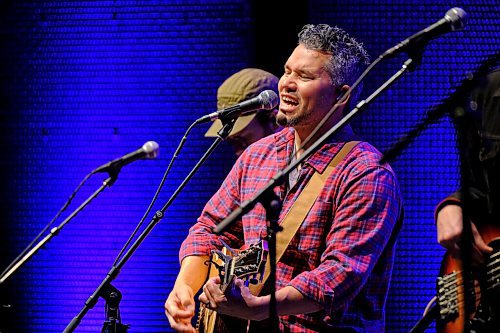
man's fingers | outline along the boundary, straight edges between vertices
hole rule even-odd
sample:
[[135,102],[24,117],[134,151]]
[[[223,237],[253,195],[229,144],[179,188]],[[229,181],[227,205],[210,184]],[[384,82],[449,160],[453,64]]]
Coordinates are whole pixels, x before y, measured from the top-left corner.
[[212,308],[212,306],[208,298],[204,292],[202,292],[199,297],[198,299],[201,305],[202,303],[206,308],[210,309],[214,309],[215,311],[215,308]]
[[173,329],[177,332],[182,333],[195,333],[196,331],[189,321],[189,323],[179,322],[174,321],[169,318],[169,322],[172,329]]
[[488,254],[492,252],[493,248],[487,245],[486,243],[480,234],[477,228],[474,223],[471,223],[471,228],[473,236],[474,242],[478,249],[483,253]]
[[193,317],[194,313],[194,310],[190,308],[186,309],[179,303],[173,300],[167,300],[165,304],[165,313],[176,320],[180,320],[189,319],[189,320]]
[[170,325],[175,331],[180,332],[192,333],[196,330],[192,327],[191,322],[191,316],[182,317],[183,313],[182,314],[183,310],[178,311],[180,312],[175,312],[175,315],[169,315],[167,311],[166,310],[168,320]]
[[208,305],[209,303],[210,308],[215,309],[217,308],[217,303],[214,295],[213,292],[210,287],[210,283],[206,283],[203,288],[203,292],[206,298],[206,300],[204,303]]
[[235,284],[239,289],[241,296],[245,299],[246,299],[253,296],[250,291],[249,288],[245,286],[245,282],[241,279],[237,279],[235,282]]
[[191,320],[194,315],[194,300],[192,297],[192,293],[188,290],[183,288],[177,290],[169,295],[164,305],[165,309],[165,313],[171,326],[176,332],[191,333],[196,332],[191,323]]
[[220,302],[228,301],[220,288],[220,277],[213,277],[215,278],[210,278],[207,282],[203,287],[203,294],[199,296],[201,297],[200,300],[212,309],[217,309]]

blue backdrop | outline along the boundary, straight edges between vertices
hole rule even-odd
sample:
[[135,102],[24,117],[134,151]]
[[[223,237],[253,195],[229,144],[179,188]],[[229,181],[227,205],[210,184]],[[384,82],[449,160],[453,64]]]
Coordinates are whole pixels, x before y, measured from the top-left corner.
[[[282,11],[291,15],[270,14],[265,3],[240,0],[188,1],[82,1],[6,2],[0,6],[0,78],[1,255],[0,262],[2,269],[46,226],[83,178],[95,167],[138,148],[146,141],[153,140],[160,144],[160,155],[156,160],[135,162],[122,170],[116,183],[106,190],[1,287],[3,303],[11,304],[10,308],[2,310],[2,325],[9,328],[8,332],[60,332],[80,310],[108,271],[119,251],[143,215],[177,146],[189,125],[200,116],[216,109],[216,88],[227,76],[244,67],[255,66],[269,70],[280,76],[283,62],[294,47],[298,30],[304,22],[337,24],[364,42],[373,59],[393,45],[438,20],[453,6],[460,6],[470,15],[466,29],[439,37],[427,46],[420,66],[379,97],[353,124],[358,132],[384,151],[422,119],[429,108],[440,103],[488,55],[499,49],[500,11],[497,1],[379,1],[376,5],[366,1],[309,1]],[[459,178],[453,126],[448,118],[444,118],[425,130],[392,164],[398,175],[404,195],[406,219],[399,241],[395,268],[387,310],[388,332],[406,332],[416,323],[427,303],[435,294],[434,285],[443,251],[436,243],[433,213],[436,202],[456,188]],[[174,281],[178,268],[177,249],[206,201],[217,188],[233,162],[233,155],[223,144],[207,161],[168,209],[165,216],[120,273],[114,284],[124,295],[120,307],[124,322],[131,325],[131,332],[170,332],[163,312],[163,303]],[[160,209],[212,142],[204,136],[207,125],[193,128],[153,211]],[[365,81],[365,97],[402,66],[403,55],[378,66]],[[77,332],[95,332],[101,329],[104,318],[104,303],[101,299],[79,325]],[[56,225],[101,185],[106,175],[95,175],[85,184]]]

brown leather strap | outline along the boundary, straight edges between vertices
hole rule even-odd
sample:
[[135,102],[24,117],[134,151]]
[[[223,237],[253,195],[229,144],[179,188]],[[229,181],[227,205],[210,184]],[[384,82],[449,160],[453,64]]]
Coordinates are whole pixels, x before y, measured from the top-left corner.
[[[329,176],[335,167],[337,166],[359,141],[350,141],[345,144],[332,160],[322,174],[315,172],[281,223],[282,231],[276,234],[276,262],[278,262],[310,210]],[[250,285],[250,289],[253,295],[258,295],[263,287],[270,273],[270,262],[268,256],[266,263],[264,274],[262,282],[256,285]]]

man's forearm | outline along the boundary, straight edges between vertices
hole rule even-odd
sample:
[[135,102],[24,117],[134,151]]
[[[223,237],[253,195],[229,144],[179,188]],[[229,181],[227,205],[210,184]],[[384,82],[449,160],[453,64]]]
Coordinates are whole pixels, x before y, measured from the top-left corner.
[[[306,297],[296,289],[290,286],[287,286],[276,292],[276,299],[278,315],[290,315],[316,312],[322,309],[322,308],[319,304]],[[258,317],[260,321],[269,317],[269,310],[271,297],[269,295],[261,297],[261,304]]]
[[287,315],[305,313],[309,313],[318,311],[322,309],[320,305],[312,300],[306,297],[296,289],[290,286],[281,289],[276,293],[277,309],[279,315]]
[[194,295],[202,287],[207,278],[208,274],[208,266],[204,263],[210,258],[207,256],[188,256],[183,259],[180,270],[175,283],[177,285],[181,283],[188,286],[192,288]]

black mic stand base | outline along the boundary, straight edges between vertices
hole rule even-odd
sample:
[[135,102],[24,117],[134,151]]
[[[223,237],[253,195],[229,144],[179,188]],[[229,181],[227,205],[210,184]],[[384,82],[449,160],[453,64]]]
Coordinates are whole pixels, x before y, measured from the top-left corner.
[[121,300],[122,296],[121,292],[117,288],[110,284],[108,284],[103,290],[100,296],[106,300],[106,316],[107,318],[103,325],[101,333],[127,333],[128,329],[131,325],[126,325],[121,323],[120,313],[119,308],[119,304]]
[[101,333],[127,333],[129,328],[130,328],[130,325],[121,324],[115,320],[110,320],[112,321],[105,321],[102,329]]

